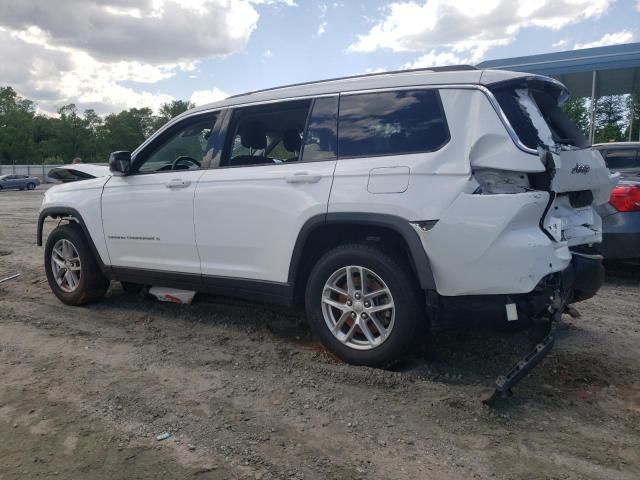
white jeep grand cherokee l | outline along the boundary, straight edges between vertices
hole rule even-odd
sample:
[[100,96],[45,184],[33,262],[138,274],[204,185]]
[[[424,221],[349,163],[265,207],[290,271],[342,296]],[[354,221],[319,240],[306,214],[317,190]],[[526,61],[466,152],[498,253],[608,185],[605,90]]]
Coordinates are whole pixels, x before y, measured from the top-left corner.
[[45,268],[52,291],[65,304],[78,305],[101,299],[112,281],[179,288],[289,305],[305,305],[311,328],[327,348],[349,363],[386,366],[404,353],[423,327],[460,310],[492,312],[498,319],[527,323],[597,293],[603,278],[601,259],[590,247],[601,240],[601,221],[592,207],[608,200],[613,182],[599,152],[592,149],[559,107],[568,92],[554,79],[504,71],[486,71],[463,67],[386,73],[302,84],[244,94],[190,110],[169,122],[133,152],[113,152],[108,176],[56,186],[46,192],[38,223],[38,245],[42,244],[42,225],[47,216],[68,220],[51,232],[46,243]]

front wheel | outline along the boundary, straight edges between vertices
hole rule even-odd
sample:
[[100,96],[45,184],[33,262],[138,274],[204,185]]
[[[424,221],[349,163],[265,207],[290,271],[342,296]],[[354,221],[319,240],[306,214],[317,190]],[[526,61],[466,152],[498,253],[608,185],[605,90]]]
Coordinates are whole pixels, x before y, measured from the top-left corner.
[[35,183],[30,182],[30,183],[27,184],[27,189],[30,190],[34,190],[36,187]]
[[102,273],[81,227],[75,223],[60,225],[52,231],[48,238],[45,249],[45,268],[48,282],[53,293],[64,303],[70,305],[81,305],[93,302],[103,297],[109,286],[109,281]]
[[421,322],[426,322],[421,294],[415,278],[406,262],[380,249],[365,244],[353,244],[340,246],[328,252],[317,262],[310,275],[306,293],[306,309],[312,331],[329,350],[348,363],[386,368],[401,359],[419,335]]

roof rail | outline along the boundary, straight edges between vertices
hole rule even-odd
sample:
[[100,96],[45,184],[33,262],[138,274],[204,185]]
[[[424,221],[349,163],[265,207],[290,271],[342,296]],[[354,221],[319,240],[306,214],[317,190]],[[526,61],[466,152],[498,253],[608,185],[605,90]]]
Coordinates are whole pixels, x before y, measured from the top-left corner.
[[314,81],[303,82],[280,86],[260,89],[227,97],[228,98],[236,98],[258,93],[281,89],[308,85],[335,81],[386,75],[395,74],[417,72],[445,72],[458,71],[479,70],[475,66],[469,65],[451,65],[453,66],[431,67],[427,68],[409,69],[379,72],[332,78]]

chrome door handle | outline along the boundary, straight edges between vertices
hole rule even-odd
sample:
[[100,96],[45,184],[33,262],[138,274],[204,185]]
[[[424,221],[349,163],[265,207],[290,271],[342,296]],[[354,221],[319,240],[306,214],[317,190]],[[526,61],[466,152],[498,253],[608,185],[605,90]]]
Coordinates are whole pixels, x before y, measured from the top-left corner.
[[321,180],[321,175],[313,175],[306,172],[295,172],[294,174],[285,176],[285,181],[289,183],[315,183]]
[[183,180],[179,178],[174,178],[169,181],[165,186],[171,189],[184,188],[188,187],[191,183],[191,181],[187,180]]

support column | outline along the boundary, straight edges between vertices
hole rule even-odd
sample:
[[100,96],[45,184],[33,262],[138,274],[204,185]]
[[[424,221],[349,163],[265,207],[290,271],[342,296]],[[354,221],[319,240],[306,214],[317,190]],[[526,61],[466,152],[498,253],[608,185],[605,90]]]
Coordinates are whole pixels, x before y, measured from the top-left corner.
[[592,73],[592,90],[591,97],[590,120],[589,143],[593,145],[595,133],[595,117],[596,95],[597,71],[596,73],[595,69]]

